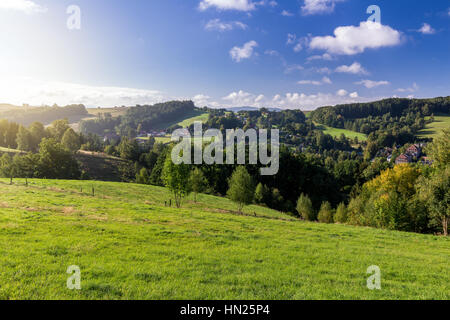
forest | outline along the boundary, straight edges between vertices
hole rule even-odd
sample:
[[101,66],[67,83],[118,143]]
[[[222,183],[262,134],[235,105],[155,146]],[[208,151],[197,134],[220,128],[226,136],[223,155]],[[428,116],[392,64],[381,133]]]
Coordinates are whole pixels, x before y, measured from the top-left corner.
[[125,115],[114,118],[109,114],[100,114],[97,119],[81,121],[80,127],[81,133],[93,133],[101,135],[112,133],[122,136],[135,137],[140,131],[149,131],[156,128],[165,129],[164,125],[180,119],[183,115],[188,114],[196,109],[195,104],[191,101],[171,101],[152,105],[139,105],[127,109]]

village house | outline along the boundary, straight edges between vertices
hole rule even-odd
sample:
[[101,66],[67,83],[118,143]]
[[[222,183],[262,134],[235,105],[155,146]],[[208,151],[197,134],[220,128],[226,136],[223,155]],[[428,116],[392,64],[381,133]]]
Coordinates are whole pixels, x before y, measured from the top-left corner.
[[400,164],[411,163],[412,161],[412,160],[411,156],[410,156],[406,154],[401,154],[400,156],[396,158],[395,163],[396,164]]
[[407,149],[405,153],[415,158],[419,158],[421,156],[422,150],[420,146],[421,145],[413,144]]

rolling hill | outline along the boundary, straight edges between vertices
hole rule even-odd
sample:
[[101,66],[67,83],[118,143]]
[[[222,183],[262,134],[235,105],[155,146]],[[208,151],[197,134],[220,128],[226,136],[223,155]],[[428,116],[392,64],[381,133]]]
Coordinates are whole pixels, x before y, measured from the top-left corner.
[[[303,222],[279,212],[256,206],[247,207],[242,215],[235,213],[236,206],[227,199],[200,194],[197,204],[189,197],[180,210],[166,206],[171,196],[165,188],[131,184],[84,181],[31,180],[30,186],[25,188],[23,180],[15,180],[12,186],[7,179],[0,179],[0,257],[0,299],[450,299],[449,274],[450,240],[442,237],[345,226]],[[366,286],[367,268],[373,265],[380,266],[382,274],[382,290],[369,291]],[[81,290],[66,289],[67,269],[71,264],[81,268]]]
[[[435,121],[429,124],[427,124],[425,129],[419,132],[419,137],[422,138],[433,138],[437,137],[441,133],[443,129],[450,129],[450,114],[439,114],[434,117]],[[429,120],[429,116],[428,118],[425,120]]]

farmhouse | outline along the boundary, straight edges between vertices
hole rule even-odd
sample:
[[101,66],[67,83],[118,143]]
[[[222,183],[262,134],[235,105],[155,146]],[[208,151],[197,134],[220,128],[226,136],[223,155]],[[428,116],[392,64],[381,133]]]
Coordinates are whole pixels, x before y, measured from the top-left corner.
[[406,154],[401,154],[400,156],[396,158],[395,163],[395,164],[399,164],[410,163],[412,162],[412,160],[411,156],[410,156]]
[[421,157],[420,156],[422,152],[420,145],[414,144],[413,145],[409,147],[406,151],[406,155],[407,154],[415,158]]

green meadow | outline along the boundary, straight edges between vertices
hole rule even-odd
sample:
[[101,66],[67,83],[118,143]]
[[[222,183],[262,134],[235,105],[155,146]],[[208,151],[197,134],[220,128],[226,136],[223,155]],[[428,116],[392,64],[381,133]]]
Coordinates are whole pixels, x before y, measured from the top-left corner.
[[[166,206],[171,196],[165,188],[132,184],[82,181],[31,180],[27,188],[23,180],[15,180],[12,186],[7,179],[0,179],[0,299],[450,299],[450,239],[442,237],[347,226],[303,222],[283,213],[257,206],[246,207],[242,215],[236,213],[236,206],[227,199],[206,195],[199,195],[197,204],[190,195],[179,209]],[[377,264],[381,269],[382,289],[372,291],[367,288],[367,267]],[[66,288],[67,268],[73,264],[81,268],[81,290],[70,290]]]
[[340,137],[342,133],[343,134],[348,138],[355,139],[353,138],[357,137],[359,141],[366,141],[368,137],[365,134],[345,129],[343,129],[335,128],[320,124],[315,123],[316,127],[324,133],[330,135],[334,137]]
[[[421,130],[419,133],[419,137],[422,138],[435,138],[445,129],[450,129],[450,115],[443,114],[439,114],[434,117],[435,121],[430,124],[427,124],[425,129]],[[427,117],[426,120],[429,120],[429,117]]]
[[208,120],[209,114],[210,113],[202,112],[204,113],[200,112],[196,115],[190,118],[188,118],[178,123],[178,125],[184,128],[186,128],[193,124],[195,122],[200,122],[204,123]]

